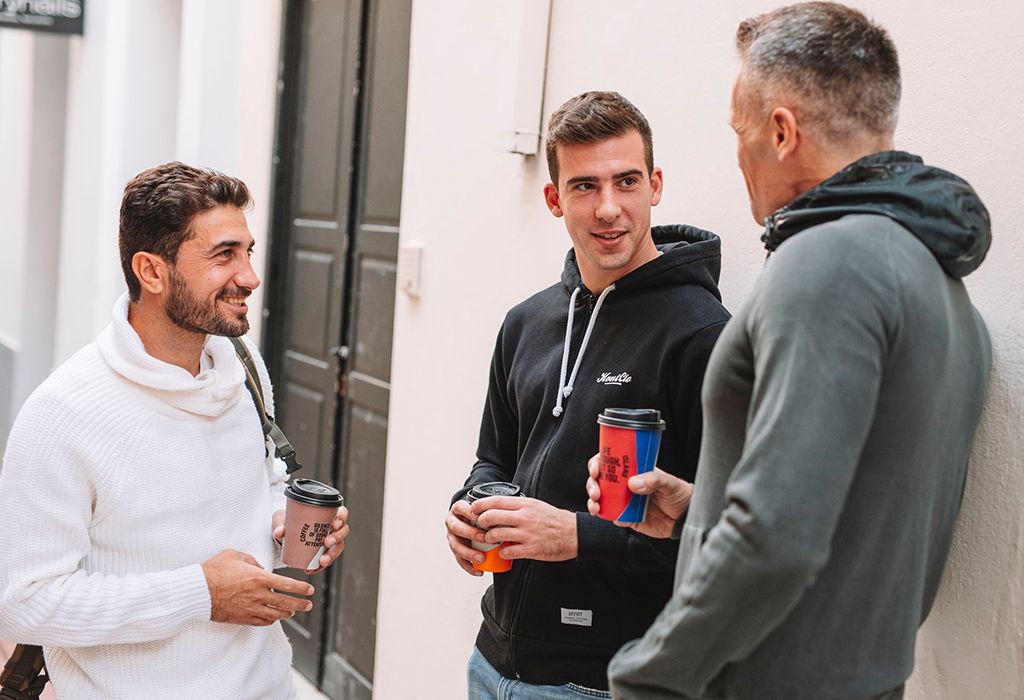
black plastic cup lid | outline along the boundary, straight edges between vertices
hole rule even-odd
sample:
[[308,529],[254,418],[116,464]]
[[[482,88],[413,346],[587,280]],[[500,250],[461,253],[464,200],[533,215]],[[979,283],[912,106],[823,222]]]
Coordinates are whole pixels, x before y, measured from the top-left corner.
[[474,487],[466,494],[465,500],[471,503],[483,498],[494,496],[522,496],[520,485],[509,482],[488,482]]
[[339,491],[328,485],[318,481],[304,478],[295,478],[288,486],[285,491],[285,496],[303,504],[315,506],[330,507],[339,507],[343,505],[344,500]]
[[665,422],[660,418],[660,410],[650,409],[606,408],[603,413],[598,416],[597,422],[601,425],[639,430],[664,430],[666,426]]

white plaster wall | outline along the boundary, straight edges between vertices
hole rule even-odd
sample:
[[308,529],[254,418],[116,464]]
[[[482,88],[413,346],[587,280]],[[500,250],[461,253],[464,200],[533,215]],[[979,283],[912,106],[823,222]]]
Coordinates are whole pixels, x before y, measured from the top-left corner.
[[69,49],[69,38],[57,35],[34,36],[32,68],[33,81],[31,133],[22,134],[30,147],[28,190],[28,214],[23,261],[21,266],[22,290],[20,348],[14,366],[11,412],[17,411],[39,383],[47,377],[52,367],[56,304],[56,288],[53,283],[58,271],[61,212],[59,204],[61,197]]
[[[479,599],[487,582],[470,578],[455,565],[444,538],[443,518],[451,493],[460,486],[472,463],[494,336],[508,307],[556,280],[569,242],[560,221],[549,216],[540,198],[547,171],[540,159],[494,153],[494,105],[510,86],[499,83],[513,57],[499,55],[502,14],[498,4],[432,0],[414,3],[401,242],[424,242],[423,292],[418,301],[399,293],[396,311],[375,688],[377,698],[452,698],[464,695],[464,669],[480,619]],[[1024,5],[1008,0],[966,6],[953,0],[873,0],[856,4],[888,27],[901,53],[905,94],[896,144],[970,180],[988,204],[996,231],[987,263],[968,279],[968,288],[992,331],[995,359],[990,395],[975,447],[964,506],[947,574],[934,612],[919,637],[918,664],[907,693],[911,700],[1007,700],[1024,697],[1024,565],[1021,554],[1024,493],[1024,261],[1020,121],[1024,106]],[[543,118],[570,96],[587,89],[618,89],[646,113],[654,129],[656,162],[665,170],[666,193],[653,223],[692,222],[720,233],[724,244],[723,292],[727,306],[738,307],[750,290],[765,258],[735,160],[735,138],[726,123],[730,89],[737,65],[731,41],[739,20],[782,3],[749,0],[715,3],[591,0],[554,0]]]
[[[212,168],[242,179],[250,189],[254,205],[247,215],[249,227],[256,241],[252,263],[262,281],[266,282],[267,248],[269,234],[270,198],[281,23],[281,0],[183,0],[178,105],[177,137],[175,158],[191,165]],[[250,337],[259,342],[265,286],[260,286],[249,300]]]
[[[119,206],[126,182],[144,169],[176,159],[198,166],[212,167],[247,181],[256,204],[248,219],[257,244],[253,262],[258,273],[265,269],[282,0],[92,0],[87,7],[85,37],[72,39],[70,67],[61,249],[55,365],[92,340],[108,322],[113,302],[125,289],[117,248]],[[250,313],[252,337],[259,338],[261,315],[256,310]],[[250,309],[262,309],[262,288],[251,298]]]
[[30,138],[32,126],[32,100],[34,36],[28,32],[9,29],[0,29],[0,86],[0,171],[0,285],[0,330],[0,342],[15,353],[21,348],[22,324],[24,254],[28,232],[30,172]]
[[74,40],[71,53],[58,303],[58,316],[55,363],[59,364],[95,337],[109,322],[113,302],[125,289],[117,247],[118,219],[123,189],[128,180],[142,170],[173,159],[176,135],[178,54],[180,40],[181,0],[92,0],[85,15],[85,37]]
[[0,342],[11,352],[0,371],[0,398],[3,402],[0,447],[6,434],[8,416],[14,415],[33,388],[49,374],[53,344],[56,266],[60,221],[61,168],[63,157],[64,104],[67,82],[68,46],[64,37],[0,29],[0,65],[7,67],[0,74],[0,162],[0,298],[6,300],[0,309]]
[[262,284],[254,293],[249,304],[250,337],[259,343],[263,317],[260,312],[264,307],[267,280],[268,250],[271,235],[270,226],[274,142],[276,123],[276,105],[280,87],[278,81],[281,35],[282,0],[245,0],[246,10],[241,22],[239,52],[242,57],[238,78],[240,95],[237,115],[231,126],[235,140],[236,162],[235,175],[247,183],[254,200],[253,208],[248,214],[249,227],[256,241],[252,262],[254,268],[260,276]]

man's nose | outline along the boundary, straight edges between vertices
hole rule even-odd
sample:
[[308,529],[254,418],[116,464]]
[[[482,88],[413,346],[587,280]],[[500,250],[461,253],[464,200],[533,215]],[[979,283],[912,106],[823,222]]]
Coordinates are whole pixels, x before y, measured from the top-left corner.
[[253,269],[250,258],[246,257],[241,267],[234,278],[235,283],[239,286],[251,290],[256,289],[260,284],[260,280]]
[[621,207],[618,203],[614,188],[607,188],[600,196],[597,209],[595,213],[600,220],[612,223],[618,218],[621,213]]

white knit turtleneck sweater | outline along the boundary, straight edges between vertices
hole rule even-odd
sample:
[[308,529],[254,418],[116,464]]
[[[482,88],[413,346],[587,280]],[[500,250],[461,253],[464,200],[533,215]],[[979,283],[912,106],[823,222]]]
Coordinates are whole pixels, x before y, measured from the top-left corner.
[[[227,338],[210,337],[204,352],[213,366],[197,376],[149,356],[127,320],[127,294],[115,305],[113,322],[96,340],[59,368],[27,400],[12,429],[0,474],[0,515],[6,531],[0,539],[0,638],[44,646],[47,666],[59,698],[72,700],[249,699],[282,700],[295,697],[290,671],[291,649],[280,623],[260,628],[210,622],[211,602],[201,563],[227,548],[250,554],[267,569],[279,564],[280,551],[271,534],[272,511],[283,507],[284,465],[266,455],[259,417],[244,384],[244,371]],[[268,375],[253,346],[267,400],[273,405]]]

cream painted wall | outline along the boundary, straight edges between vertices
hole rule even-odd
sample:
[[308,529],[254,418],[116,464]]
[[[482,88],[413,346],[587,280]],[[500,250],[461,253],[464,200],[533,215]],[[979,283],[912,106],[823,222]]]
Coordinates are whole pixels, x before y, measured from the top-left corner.
[[[418,300],[399,293],[396,310],[375,691],[380,700],[412,697],[445,699],[464,696],[464,669],[480,619],[479,600],[487,582],[473,579],[456,567],[444,538],[443,519],[451,493],[459,487],[472,464],[493,339],[507,308],[557,279],[569,241],[560,222],[547,213],[539,193],[547,174],[542,160],[492,151],[499,120],[492,109],[508,86],[499,83],[513,57],[496,54],[503,28],[499,4],[431,0],[414,3],[401,242],[425,244],[422,294]],[[1008,0],[966,6],[953,0],[856,3],[889,29],[901,53],[905,94],[896,144],[970,180],[989,206],[996,231],[987,263],[968,279],[968,288],[992,331],[995,359],[990,394],[975,448],[964,506],[947,574],[936,607],[919,637],[917,670],[908,687],[909,700],[1009,700],[1024,696],[1024,539],[1021,516],[1024,506],[1024,274],[1022,146],[1018,124],[1024,109],[1024,6]],[[782,3],[749,0],[715,3],[590,0],[554,0],[552,12],[544,117],[570,96],[587,89],[617,89],[637,104],[653,124],[657,164],[665,169],[666,192],[653,223],[690,222],[718,231],[725,243],[722,288],[727,306],[736,307],[746,298],[764,262],[759,227],[751,220],[727,119],[729,92],[737,66],[731,39],[739,20]]]

